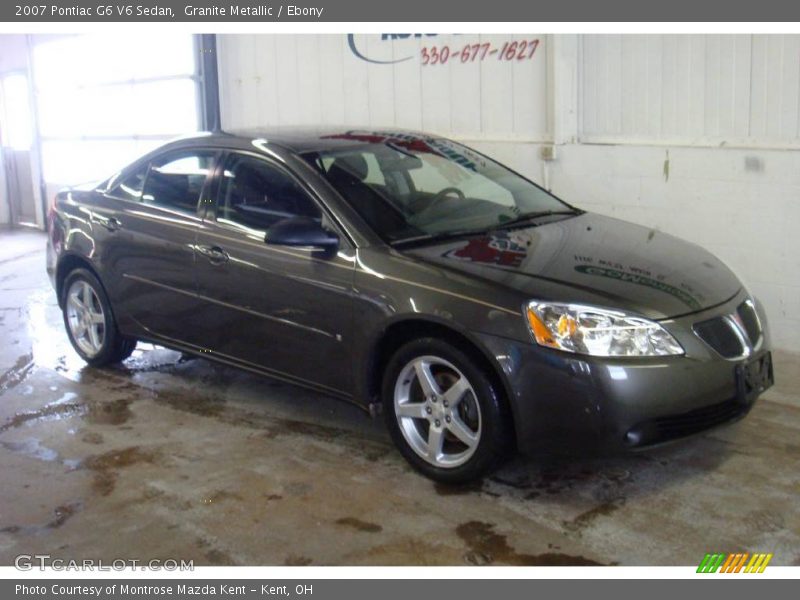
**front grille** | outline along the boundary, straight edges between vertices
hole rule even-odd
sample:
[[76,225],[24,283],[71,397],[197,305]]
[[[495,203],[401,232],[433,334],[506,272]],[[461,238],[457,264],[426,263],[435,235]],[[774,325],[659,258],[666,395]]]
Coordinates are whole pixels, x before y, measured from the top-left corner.
[[733,326],[725,317],[717,317],[698,323],[693,326],[694,331],[701,339],[722,356],[726,358],[736,358],[742,356],[745,351],[742,341],[733,328]]
[[761,329],[759,320],[753,305],[750,301],[745,301],[737,307],[737,314],[752,345],[756,345],[761,335]]
[[748,406],[734,400],[729,400],[724,402],[693,410],[685,413],[657,418],[640,423],[631,429],[626,436],[627,443],[632,446],[645,446],[660,443],[695,434],[736,419],[745,415],[748,410]]

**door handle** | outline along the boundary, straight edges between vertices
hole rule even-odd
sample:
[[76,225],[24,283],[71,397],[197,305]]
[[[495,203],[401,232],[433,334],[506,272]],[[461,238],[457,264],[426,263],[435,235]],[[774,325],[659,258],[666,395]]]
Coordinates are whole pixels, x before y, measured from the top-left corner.
[[116,231],[122,228],[122,225],[118,218],[113,217],[109,217],[106,222],[102,224],[105,228],[112,232]]
[[92,221],[95,222],[110,232],[114,232],[122,228],[122,224],[117,218],[113,217],[107,217],[94,213],[92,215]]
[[217,246],[198,246],[197,248],[198,252],[207,258],[213,264],[220,264],[229,261],[229,255],[221,248]]

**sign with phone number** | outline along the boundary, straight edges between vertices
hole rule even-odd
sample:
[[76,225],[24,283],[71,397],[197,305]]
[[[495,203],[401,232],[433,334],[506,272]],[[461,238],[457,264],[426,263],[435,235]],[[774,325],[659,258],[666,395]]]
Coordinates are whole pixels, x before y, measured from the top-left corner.
[[443,65],[454,62],[466,63],[479,62],[492,59],[502,61],[523,61],[533,59],[540,42],[539,38],[529,40],[517,40],[506,42],[499,46],[495,46],[489,42],[469,44],[462,47],[452,47],[448,45],[423,46],[420,51],[421,64],[426,66]]

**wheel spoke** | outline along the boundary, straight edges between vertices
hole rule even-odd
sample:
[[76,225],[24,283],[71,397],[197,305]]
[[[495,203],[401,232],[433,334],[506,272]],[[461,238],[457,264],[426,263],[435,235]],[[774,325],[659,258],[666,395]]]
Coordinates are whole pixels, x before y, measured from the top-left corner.
[[424,403],[405,403],[397,405],[396,413],[398,417],[407,417],[417,419],[423,419],[427,417],[426,409]]
[[86,326],[80,321],[72,327],[74,338],[81,338],[86,332]]
[[101,345],[101,340],[97,324],[92,326],[88,327],[89,340],[92,347],[95,351],[99,350]]
[[420,359],[418,359],[414,364],[415,371],[424,395],[427,397],[440,394],[440,390],[438,385],[435,380],[431,371],[430,364]]
[[435,461],[439,460],[442,453],[444,438],[444,430],[440,428],[431,427],[428,432],[428,442],[427,453],[429,458]]
[[451,420],[447,425],[447,427],[450,432],[463,443],[470,448],[471,448],[477,444],[479,438],[478,434],[470,429],[456,413],[452,413]]
[[83,311],[85,308],[82,301],[81,301],[79,296],[81,292],[76,290],[69,295],[68,302],[76,311]]
[[90,311],[90,323],[97,325],[105,324],[105,320],[103,314],[98,312]]
[[88,309],[86,310],[91,310],[93,306],[92,291],[88,284],[84,283],[81,290],[82,304]]
[[443,394],[444,398],[453,410],[463,398],[467,392],[471,390],[469,383],[465,377],[461,377]]

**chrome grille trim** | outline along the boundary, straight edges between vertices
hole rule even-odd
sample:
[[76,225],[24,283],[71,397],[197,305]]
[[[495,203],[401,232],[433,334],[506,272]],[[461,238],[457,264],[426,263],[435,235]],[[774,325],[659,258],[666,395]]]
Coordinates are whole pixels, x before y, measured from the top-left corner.
[[738,356],[728,358],[728,360],[738,360],[749,357],[752,352],[752,348],[746,332],[737,319],[732,315],[726,315],[723,319],[733,332],[740,342],[742,349],[742,353]]
[[[743,328],[749,340],[753,350],[757,350],[760,346],[763,340],[763,325],[756,309],[755,304],[752,298],[748,298],[738,306],[736,310],[742,323]],[[754,322],[750,325],[755,327],[755,336],[752,335],[750,329],[753,327],[749,327],[743,315],[743,310],[748,310]]]
[[[748,297],[736,307],[732,313],[717,316],[693,324],[692,329],[696,336],[708,347],[725,360],[736,361],[748,358],[759,349],[763,341],[763,327],[753,300]],[[724,341],[712,333],[706,333],[709,327],[713,327],[715,323],[718,327],[724,325],[737,340],[742,351],[735,354],[727,353],[724,346],[717,347],[714,343]],[[745,310],[751,314],[743,316]]]

